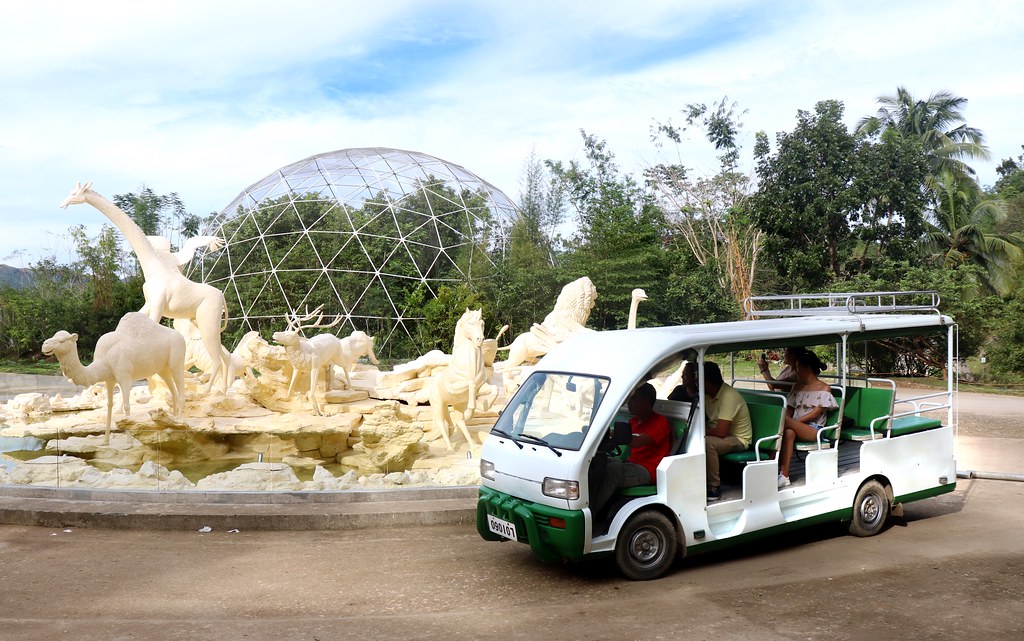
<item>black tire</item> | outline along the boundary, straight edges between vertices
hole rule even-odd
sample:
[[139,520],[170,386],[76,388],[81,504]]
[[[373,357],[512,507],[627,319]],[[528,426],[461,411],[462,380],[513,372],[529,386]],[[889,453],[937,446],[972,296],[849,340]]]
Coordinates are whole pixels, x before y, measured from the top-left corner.
[[678,543],[676,529],[668,518],[661,513],[653,510],[647,510],[633,516],[622,529],[618,536],[615,552],[616,563],[621,572],[630,580],[650,580],[658,578],[667,572],[672,565],[677,555]]
[[888,522],[891,511],[891,505],[885,488],[877,481],[872,480],[863,484],[858,491],[854,499],[852,519],[849,526],[850,534],[860,537],[866,537],[875,535],[882,531]]

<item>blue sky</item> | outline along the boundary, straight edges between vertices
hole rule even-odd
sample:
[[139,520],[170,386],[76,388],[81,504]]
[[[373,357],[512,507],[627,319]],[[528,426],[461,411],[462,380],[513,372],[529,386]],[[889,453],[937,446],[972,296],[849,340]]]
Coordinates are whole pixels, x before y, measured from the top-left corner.
[[[464,166],[517,199],[523,166],[532,149],[539,159],[569,160],[582,157],[581,129],[606,140],[623,171],[635,172],[662,159],[648,138],[651,121],[676,118],[686,103],[716,101],[727,95],[744,109],[744,157],[748,171],[754,131],[791,131],[797,111],[826,98],[844,101],[848,124],[877,111],[876,99],[903,85],[921,99],[937,89],[968,97],[967,122],[985,132],[993,160],[975,165],[984,184],[993,184],[998,160],[1020,154],[1024,138],[1024,70],[1024,14],[1014,2],[978,1],[755,2],[739,0],[514,2],[403,0],[376,3],[327,1],[265,2],[209,1],[72,3],[18,0],[5,7],[0,59],[0,262],[23,267],[45,255],[71,258],[67,229],[80,223],[97,232],[104,218],[90,207],[56,208],[78,180],[89,180],[105,196],[138,191],[144,183],[158,193],[177,192],[190,212],[202,215],[221,209],[246,187],[279,167],[318,153],[352,147],[393,147],[424,152]],[[710,173],[715,153],[696,136],[681,147],[684,163]]]

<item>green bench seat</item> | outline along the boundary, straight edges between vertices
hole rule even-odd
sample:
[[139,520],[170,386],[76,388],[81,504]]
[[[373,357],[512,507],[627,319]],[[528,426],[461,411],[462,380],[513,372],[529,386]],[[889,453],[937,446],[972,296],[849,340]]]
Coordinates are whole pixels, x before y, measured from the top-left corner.
[[[759,460],[765,460],[773,458],[781,439],[781,433],[785,410],[784,406],[762,402],[754,397],[745,395],[751,420],[753,437],[751,446],[747,450],[732,452],[722,455],[721,459],[728,462],[742,464]],[[755,450],[755,446],[760,450],[760,454]]]
[[847,391],[847,403],[843,414],[854,426],[842,428],[841,439],[852,441],[866,441],[872,439],[871,425],[874,421],[875,433],[874,438],[884,438],[887,434],[895,437],[929,430],[941,427],[941,419],[928,416],[905,415],[889,419],[884,417],[892,416],[895,399],[894,390],[886,388],[871,388],[849,387]]
[[843,415],[844,421],[851,424],[841,430],[840,439],[848,441],[858,441],[871,440],[871,429],[872,421],[876,421],[875,428],[877,434],[883,433],[886,421],[878,421],[881,417],[891,416],[896,392],[889,388],[847,387]]
[[892,425],[891,432],[892,436],[898,436],[925,431],[941,427],[941,420],[937,418],[910,415],[897,417],[892,420]]

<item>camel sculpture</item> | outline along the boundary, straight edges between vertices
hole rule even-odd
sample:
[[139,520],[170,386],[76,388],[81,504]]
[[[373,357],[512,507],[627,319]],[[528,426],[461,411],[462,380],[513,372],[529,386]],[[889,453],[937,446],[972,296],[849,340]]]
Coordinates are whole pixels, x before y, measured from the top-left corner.
[[496,392],[485,382],[486,376],[483,348],[484,338],[484,323],[481,310],[467,309],[456,325],[452,356],[447,368],[433,375],[427,382],[422,391],[419,402],[428,401],[432,411],[434,429],[440,433],[449,451],[453,449],[448,432],[457,426],[471,447],[473,443],[466,422],[474,416],[480,400],[481,409],[488,410]]
[[[287,330],[273,333],[273,340],[284,347],[293,370],[286,396],[291,396],[296,380],[301,373],[309,372],[310,382],[307,396],[316,414],[321,414],[315,393],[320,371],[324,370],[326,391],[330,391],[332,375],[330,368],[333,364],[343,367],[341,342],[334,334],[320,334],[308,339],[301,336],[300,332],[305,329],[334,327],[341,320],[340,316],[326,326],[322,322],[323,314],[321,306],[301,317],[294,311],[287,316]],[[302,324],[313,319],[313,324]]]
[[81,364],[77,349],[78,335],[61,330],[42,344],[42,352],[47,356],[54,355],[59,362],[64,375],[78,385],[87,386],[103,382],[107,389],[107,408],[104,445],[109,444],[115,384],[120,388],[124,415],[130,414],[130,389],[134,381],[159,375],[171,392],[173,413],[179,417],[183,411],[185,340],[177,331],[161,325],[140,312],[129,312],[122,317],[114,331],[102,335],[97,342],[92,363],[86,367]]
[[124,211],[91,189],[91,181],[83,185],[79,182],[71,193],[61,204],[62,209],[73,204],[88,203],[105,215],[125,236],[137,257],[144,274],[143,291],[146,303],[140,311],[157,323],[164,317],[175,319],[194,319],[208,354],[215,356],[207,390],[209,392],[221,369],[227,367],[220,342],[220,336],[227,323],[227,308],[223,292],[209,285],[191,281],[180,272],[178,257],[168,251],[157,251],[141,229]]

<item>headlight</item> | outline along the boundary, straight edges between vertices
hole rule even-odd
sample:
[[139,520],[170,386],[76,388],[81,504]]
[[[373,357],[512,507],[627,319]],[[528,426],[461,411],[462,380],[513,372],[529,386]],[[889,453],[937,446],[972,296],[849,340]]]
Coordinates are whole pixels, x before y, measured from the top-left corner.
[[548,497],[573,500],[580,498],[578,481],[572,481],[547,477],[543,479],[542,488],[542,493]]
[[495,480],[495,467],[493,463],[487,460],[481,459],[480,464],[480,473],[481,477],[491,481]]

